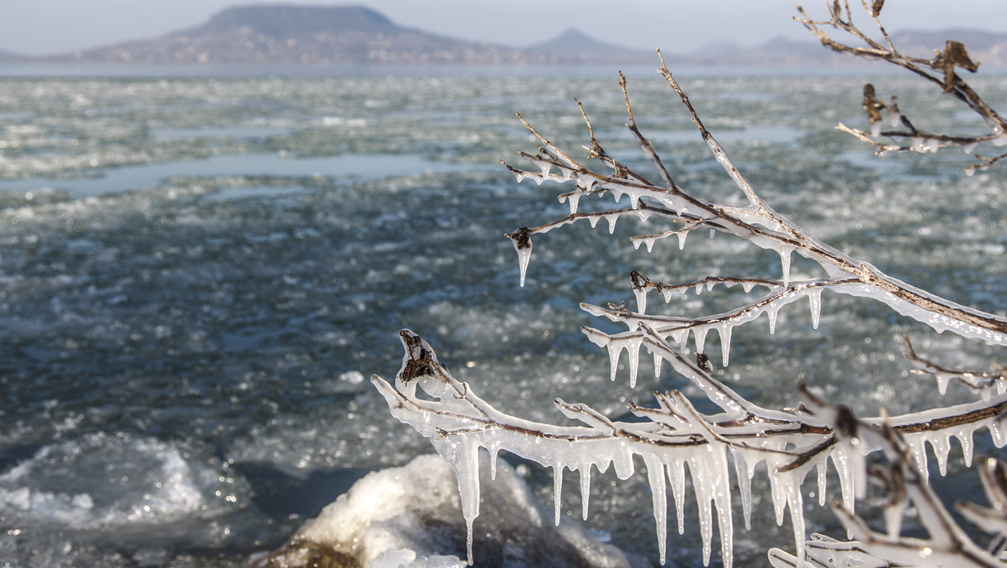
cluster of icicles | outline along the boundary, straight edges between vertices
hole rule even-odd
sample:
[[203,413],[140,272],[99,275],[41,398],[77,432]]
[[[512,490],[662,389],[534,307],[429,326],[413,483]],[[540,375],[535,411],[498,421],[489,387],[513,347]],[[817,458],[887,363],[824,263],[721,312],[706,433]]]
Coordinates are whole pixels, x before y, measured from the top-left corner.
[[[479,449],[485,449],[490,456],[491,479],[499,451],[510,452],[554,470],[556,523],[560,519],[563,470],[578,471],[583,515],[587,519],[592,471],[606,472],[612,466],[618,478],[625,479],[634,474],[634,456],[640,456],[645,464],[652,496],[659,554],[664,563],[668,525],[667,486],[671,486],[679,534],[684,532],[686,465],[690,474],[698,509],[705,565],[710,559],[714,521],[716,517],[724,566],[732,566],[734,526],[730,477],[731,460],[741,497],[746,530],[750,525],[752,506],[751,482],[758,464],[766,463],[777,524],[782,524],[787,510],[791,519],[797,558],[804,557],[805,531],[801,486],[809,471],[816,470],[820,506],[826,503],[827,462],[830,458],[839,480],[843,506],[853,512],[855,497],[862,497],[866,488],[865,455],[876,449],[857,439],[842,439],[828,415],[795,414],[756,408],[685,360],[655,347],[655,352],[677,370],[695,381],[724,412],[711,416],[701,414],[679,393],[656,393],[658,408],[631,407],[634,413],[648,422],[614,422],[586,406],[554,400],[563,415],[586,424],[580,427],[557,426],[528,421],[502,413],[478,397],[467,384],[455,380],[423,339],[406,329],[400,333],[405,350],[402,367],[393,386],[376,375],[371,378],[395,417],[429,438],[437,452],[453,467],[458,479],[464,517],[468,527],[468,561],[472,563],[472,525],[479,513]],[[971,464],[974,431],[987,428],[997,448],[1007,443],[1007,432],[994,416],[943,431],[916,432],[903,434],[924,474],[927,470],[926,443],[932,447],[942,475],[946,470],[952,437],[958,440],[967,463]],[[893,428],[900,429],[939,416],[931,415],[887,418]],[[955,408],[955,413],[966,413],[988,405],[980,402]],[[889,532],[898,535],[898,518],[891,517]]]

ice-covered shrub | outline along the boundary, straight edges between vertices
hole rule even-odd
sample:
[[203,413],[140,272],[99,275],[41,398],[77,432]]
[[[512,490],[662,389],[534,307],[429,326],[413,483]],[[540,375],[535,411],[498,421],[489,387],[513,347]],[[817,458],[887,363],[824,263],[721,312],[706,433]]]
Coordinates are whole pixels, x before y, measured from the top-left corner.
[[[909,285],[825,243],[771,207],[752,186],[703,123],[663,60],[660,72],[686,108],[705,143],[738,191],[730,200],[707,199],[678,185],[634,120],[625,79],[621,80],[630,130],[660,179],[652,181],[607,153],[596,138],[586,112],[581,108],[590,137],[586,158],[600,166],[591,168],[524,123],[540,144],[536,153],[520,153],[531,166],[526,170],[507,165],[518,181],[561,184],[560,202],[569,205],[569,215],[539,227],[522,227],[506,235],[517,251],[522,285],[529,266],[536,237],[583,220],[594,226],[604,220],[611,232],[621,219],[639,221],[648,231],[631,239],[651,252],[658,242],[674,237],[680,249],[693,231],[725,234],[779,255],[780,276],[713,276],[686,282],[659,282],[635,271],[630,277],[637,307],[580,305],[589,314],[626,326],[616,334],[584,327],[589,340],[609,352],[613,380],[625,360],[630,388],[636,384],[641,349],[651,356],[658,375],[666,364],[696,387],[717,410],[704,412],[680,391],[656,392],[653,406],[630,405],[636,421],[615,421],[585,405],[554,399],[557,410],[582,426],[549,425],[507,415],[480,398],[469,385],[454,378],[427,342],[409,330],[400,332],[405,354],[394,383],[372,377],[394,416],[424,434],[457,475],[471,564],[473,523],[480,511],[479,453],[486,449],[492,469],[501,450],[552,468],[555,482],[555,515],[558,523],[564,469],[578,471],[585,519],[593,471],[613,469],[621,480],[633,475],[637,459],[646,465],[661,561],[666,559],[669,485],[679,532],[683,532],[687,476],[696,498],[705,564],[710,562],[714,524],[719,532],[723,565],[733,564],[733,483],[738,485],[745,526],[750,526],[753,505],[752,480],[758,469],[766,472],[776,521],[782,524],[788,510],[793,529],[793,555],[774,548],[769,554],[775,566],[797,566],[806,560],[819,565],[997,565],[1007,530],[1007,477],[996,459],[982,458],[982,479],[993,508],[961,504],[961,513],[996,538],[987,550],[975,544],[936,496],[928,483],[926,445],[933,447],[942,473],[946,470],[952,437],[962,446],[964,463],[971,464],[974,432],[988,431],[996,448],[1007,443],[1003,417],[1007,410],[1007,376],[949,370],[916,354],[907,339],[907,354],[915,371],[935,377],[941,389],[954,379],[976,390],[976,401],[897,416],[859,417],[848,407],[831,404],[799,383],[803,403],[796,408],[762,409],[713,375],[705,348],[710,331],[718,335],[723,366],[729,365],[732,331],[765,316],[772,333],[780,310],[797,300],[809,304],[813,326],[818,327],[823,291],[859,297],[885,305],[938,331],[1000,345],[1007,345],[1007,319],[964,306]],[[807,542],[801,486],[810,474],[817,484],[819,505],[825,506],[829,463],[839,482],[841,499],[832,505],[852,538],[848,542],[815,535]],[[687,292],[724,291],[731,287],[744,293],[732,309],[699,317],[656,314],[647,307],[652,294],[666,302]],[[854,511],[857,500],[865,496],[868,479],[878,480],[889,497],[885,509],[886,534],[873,532]],[[917,511],[929,538],[901,537],[901,521],[908,506]],[[818,267],[816,275],[791,274],[791,259],[796,254]],[[586,196],[611,197],[610,207],[582,212],[580,202]],[[944,72],[942,86],[950,92],[961,88],[946,62],[933,64]],[[832,6],[830,24],[851,31],[838,4]],[[864,5],[876,21],[881,4]],[[871,123],[878,108],[865,103]],[[820,22],[803,21],[817,33]],[[686,356],[690,340],[695,357]]]

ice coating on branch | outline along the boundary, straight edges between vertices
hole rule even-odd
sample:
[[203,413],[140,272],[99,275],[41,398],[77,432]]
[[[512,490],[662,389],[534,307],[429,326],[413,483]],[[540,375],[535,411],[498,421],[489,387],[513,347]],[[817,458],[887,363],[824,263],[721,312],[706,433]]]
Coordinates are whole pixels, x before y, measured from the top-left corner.
[[[879,287],[861,283],[842,283],[830,286],[830,290],[848,295],[873,299],[887,305],[899,313],[928,325],[938,332],[952,331],[956,334],[966,338],[979,339],[1001,345],[1007,345],[1007,334],[974,323],[970,323],[944,314],[921,307]],[[908,292],[927,298],[934,298],[931,294],[894,279],[889,279]],[[943,301],[948,305],[961,310],[965,313],[974,315],[978,318],[986,319],[992,316],[949,302]]]
[[[480,447],[493,457],[504,449],[554,470],[554,508],[558,519],[562,508],[563,471],[578,471],[583,516],[588,507],[592,469],[602,472],[613,466],[619,480],[634,474],[634,456],[640,456],[647,467],[652,495],[659,550],[666,551],[667,509],[667,481],[672,487],[680,533],[684,531],[685,475],[691,476],[706,560],[710,556],[715,515],[725,567],[731,565],[733,534],[729,469],[735,470],[747,526],[750,522],[752,502],[751,481],[757,466],[765,464],[777,520],[782,523],[789,510],[797,552],[800,556],[806,537],[801,486],[808,472],[816,470],[820,501],[826,490],[825,464],[831,460],[838,475],[844,508],[852,514],[855,496],[864,494],[866,479],[866,454],[879,448],[859,434],[845,410],[807,403],[814,414],[801,416],[754,407],[697,366],[638,332],[609,336],[596,331],[588,333],[589,338],[618,357],[622,349],[632,346],[631,353],[643,345],[694,383],[724,412],[711,417],[700,413],[680,392],[656,393],[657,409],[632,405],[630,410],[645,422],[616,422],[584,405],[555,400],[556,406],[566,416],[584,425],[573,427],[535,423],[503,414],[480,399],[467,384],[456,381],[437,359],[429,344],[405,329],[401,334],[406,353],[394,387],[376,376],[371,379],[388,403],[393,415],[428,437],[457,474],[463,517],[470,532],[480,508],[479,463]],[[990,409],[1007,405],[1007,396],[999,395],[993,399],[922,413],[864,421],[903,430],[910,454],[925,468],[924,444],[931,444],[940,462],[946,463],[951,436],[958,439],[968,460],[971,455],[971,438],[976,429],[989,428],[996,445],[1007,443],[1004,428]],[[954,416],[970,416],[985,412],[980,420],[941,429],[920,430],[916,423],[956,423]],[[767,435],[766,424],[781,424],[779,435]],[[727,467],[728,452],[735,461],[734,468]],[[759,418],[751,423],[744,419],[748,414]],[[417,386],[426,394],[418,397]]]
[[[560,427],[535,424],[501,414],[478,398],[465,384],[455,381],[440,363],[427,343],[411,332],[403,331],[402,336],[407,352],[393,388],[377,376],[371,379],[386,399],[393,414],[431,439],[435,448],[451,465],[457,475],[464,519],[469,529],[479,510],[478,461],[479,447],[487,448],[492,456],[500,449],[506,449],[554,470],[556,509],[560,510],[563,470],[579,472],[583,508],[587,509],[592,466],[602,473],[614,465],[616,476],[624,480],[634,473],[633,456],[640,455],[648,465],[648,477],[655,495],[655,513],[659,527],[666,527],[666,513],[661,510],[662,495],[666,495],[666,483],[670,483],[675,497],[680,531],[684,530],[683,515],[686,464],[696,493],[705,558],[709,560],[715,514],[721,541],[721,551],[726,567],[731,565],[733,530],[730,506],[730,484],[725,449],[722,445],[695,443],[696,435],[709,437],[708,426],[698,424],[704,420],[686,400],[662,397],[663,402],[688,421],[663,415],[663,420],[683,430],[678,451],[668,454],[656,451],[651,444],[637,442],[664,429],[660,423],[616,423],[585,406],[556,400],[557,407],[567,416],[583,422],[587,427]],[[417,386],[436,401],[416,397]],[[639,431],[626,437],[620,433]]]
[[[590,155],[615,171],[609,175],[593,174],[541,137],[546,157],[527,157],[542,171],[517,177],[561,182],[576,177],[577,189],[559,198],[570,202],[570,217],[531,231],[537,233],[585,218],[594,228],[603,216],[612,234],[621,215],[637,214],[641,220],[654,216],[684,229],[633,238],[634,247],[646,242],[649,253],[658,239],[677,234],[682,249],[689,231],[701,227],[735,236],[781,256],[782,280],[759,280],[770,290],[768,295],[724,313],[695,318],[646,316],[646,288],[633,282],[639,314],[620,308],[584,308],[590,313],[627,325],[629,332],[611,335],[585,328],[590,341],[608,350],[612,380],[617,376],[622,350],[629,350],[629,383],[635,385],[641,346],[653,353],[656,370],[666,361],[724,411],[714,417],[701,414],[679,393],[655,394],[660,409],[632,409],[651,423],[615,423],[586,407],[556,400],[557,407],[568,417],[581,421],[587,427],[563,428],[526,422],[496,412],[436,365],[429,365],[430,375],[450,385],[447,389],[414,376],[437,401],[397,399],[376,381],[395,415],[429,436],[450,460],[471,460],[483,446],[493,454],[505,448],[553,470],[557,520],[561,510],[564,469],[579,472],[583,513],[586,517],[592,466],[603,471],[613,463],[620,478],[632,474],[634,455],[640,455],[647,466],[662,561],[666,552],[667,494],[663,479],[667,477],[675,495],[680,531],[684,530],[682,512],[686,463],[694,484],[706,562],[710,555],[714,509],[718,517],[725,565],[729,565],[731,547],[730,491],[726,463],[728,449],[733,457],[748,525],[752,500],[750,484],[757,464],[766,464],[777,522],[790,510],[798,559],[804,555],[804,524],[801,485],[807,473],[815,468],[820,502],[824,503],[828,462],[837,470],[844,509],[852,516],[855,497],[865,495],[866,454],[875,449],[850,426],[852,418],[827,407],[809,416],[756,408],[711,376],[704,357],[691,364],[666,341],[670,337],[684,349],[691,331],[698,355],[704,352],[707,333],[714,327],[720,336],[723,364],[728,364],[732,329],[766,313],[774,332],[779,308],[807,295],[814,328],[820,323],[822,289],[874,299],[937,329],[1006,344],[1007,321],[962,307],[899,282],[825,244],[771,209],[755,192],[705,128],[683,94],[679,92],[716,159],[748,199],[747,206],[728,205],[693,197],[676,186],[653,155],[666,187],[658,188],[603,153],[595,141]],[[903,424],[912,453],[925,464],[925,444],[931,444],[943,474],[952,436],[958,438],[969,460],[973,430],[986,424],[998,444],[1006,437],[998,422],[974,420],[967,427],[917,431],[915,425]],[[617,204],[627,194],[632,208],[577,215],[579,196],[596,189],[598,197],[611,196]],[[716,283],[743,283],[749,292],[755,280],[711,278],[686,284],[656,286],[667,302],[674,293],[711,291]],[[819,265],[827,278],[791,282],[791,258],[793,252]],[[522,286],[531,245],[520,246],[517,232],[511,236],[522,263]],[[915,151],[936,151],[940,141],[921,137],[911,142]],[[459,483],[464,502],[478,501],[478,489]],[[992,388],[987,390],[982,408],[989,411]],[[469,445],[441,440],[468,439]],[[637,137],[648,157],[648,144]],[[678,91],[669,71],[665,76]]]

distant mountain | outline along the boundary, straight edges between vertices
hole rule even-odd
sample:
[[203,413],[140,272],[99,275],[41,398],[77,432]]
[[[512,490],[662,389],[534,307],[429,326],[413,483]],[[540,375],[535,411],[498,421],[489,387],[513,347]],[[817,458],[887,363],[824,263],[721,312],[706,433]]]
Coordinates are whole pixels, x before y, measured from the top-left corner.
[[[190,64],[195,63],[236,64],[443,64],[496,65],[562,64],[651,65],[657,61],[651,50],[635,50],[599,41],[571,28],[551,40],[522,48],[455,39],[397,25],[384,15],[370,8],[354,6],[255,5],[227,8],[202,25],[149,40],[133,41],[56,57],[30,58],[0,52],[0,61],[71,61],[96,63]],[[811,66],[864,64],[864,60],[833,53],[813,39],[798,41],[780,37],[757,46],[745,47],[730,43],[712,44],[689,54],[664,53],[669,65],[712,65]],[[988,66],[1007,65],[1007,35],[969,30],[951,30],[939,32],[909,31],[893,35],[894,44],[906,53],[929,58],[948,38],[964,42],[972,58]]]
[[109,63],[208,63],[231,64],[265,63],[276,64],[352,64],[375,63],[420,64],[524,64],[562,62],[548,54],[515,48],[453,39],[399,26],[377,11],[357,6],[338,6],[256,5],[231,8],[219,13],[202,26],[169,34],[160,38],[132,42],[80,52],[54,59]]
[[558,58],[563,58],[572,62],[596,64],[603,63],[627,63],[631,64],[648,63],[653,63],[657,61],[654,51],[631,49],[599,41],[573,28],[569,28],[553,39],[548,41],[534,44],[527,48],[533,51],[545,53]]

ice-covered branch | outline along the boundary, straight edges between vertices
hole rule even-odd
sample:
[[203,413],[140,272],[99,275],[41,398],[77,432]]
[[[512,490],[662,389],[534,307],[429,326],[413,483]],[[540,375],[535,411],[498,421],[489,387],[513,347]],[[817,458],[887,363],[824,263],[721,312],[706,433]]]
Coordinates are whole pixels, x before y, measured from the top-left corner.
[[[878,41],[856,26],[848,0],[841,5],[837,0],[828,6],[829,20],[814,20],[798,5],[799,16],[795,18],[817,37],[822,44],[833,51],[894,64],[913,73],[964,103],[973,112],[982,118],[990,130],[979,134],[955,135],[918,129],[899,109],[894,94],[889,104],[878,100],[873,84],[865,85],[862,105],[870,125],[869,131],[840,124],[837,128],[875,146],[878,154],[912,151],[917,152],[935,152],[941,147],[959,147],[969,154],[980,144],[989,143],[997,147],[1007,145],[1007,120],[988,104],[960,75],[961,68],[975,74],[980,64],[973,61],[962,43],[948,40],[942,50],[935,49],[933,58],[908,57],[897,49],[879,18],[884,3],[861,1],[862,7],[884,40]],[[976,162],[965,170],[970,176],[977,170],[988,168],[1007,157],[1007,152],[990,157],[976,156]],[[826,30],[831,29],[854,40],[861,45],[850,45],[829,35]],[[890,129],[885,129],[881,111],[886,111]],[[883,142],[878,138],[886,138],[894,142]]]
[[[956,506],[964,515],[986,531],[998,535],[987,551],[973,542],[929,485],[926,474],[926,463],[921,461],[914,445],[895,423],[886,420],[860,421],[849,415],[850,428],[836,428],[837,434],[881,451],[888,465],[872,469],[888,495],[885,513],[887,533],[879,533],[869,527],[865,521],[838,501],[831,506],[850,535],[851,542],[842,542],[818,536],[806,544],[807,560],[821,566],[852,565],[874,566],[959,567],[994,567],[1004,565],[998,556],[1003,544],[1005,518],[1002,509],[1007,481],[1003,467],[995,460],[986,459],[980,470],[985,490],[993,507],[988,509],[969,503],[961,503]],[[911,504],[928,535],[926,539],[901,536],[901,523],[904,511]],[[794,556],[774,548],[769,555],[772,565],[778,568],[798,566],[801,555]],[[844,414],[842,410],[812,396],[808,396],[808,405],[822,414]]]
[[[814,319],[817,323],[821,290],[869,298],[888,305],[901,314],[927,324],[940,332],[949,330],[966,337],[1007,345],[1007,319],[959,305],[890,277],[867,262],[855,259],[816,239],[810,233],[770,207],[751,186],[705,126],[666,65],[659,70],[684,103],[712,153],[749,202],[747,206],[736,206],[704,199],[675,184],[652,147],[634,123],[626,94],[629,126],[645,155],[658,165],[664,185],[653,184],[627,166],[609,158],[593,135],[588,157],[599,159],[615,173],[597,173],[563,152],[522,119],[530,132],[540,140],[539,154],[520,154],[538,169],[523,170],[507,165],[518,181],[574,183],[576,188],[560,195],[559,201],[569,203],[570,215],[535,228],[524,227],[508,235],[519,255],[522,286],[524,284],[532,249],[533,236],[585,219],[594,226],[604,218],[612,233],[618,220],[629,216],[643,222],[659,221],[677,227],[632,238],[635,247],[645,243],[649,251],[657,241],[676,235],[681,249],[689,232],[701,228],[733,235],[780,255],[783,278],[777,281],[760,281],[770,289],[769,295],[758,298],[735,310],[703,319],[664,321],[655,329],[667,335],[692,329],[702,352],[702,337],[714,327],[726,339],[733,328],[766,313],[773,330],[778,309],[804,295],[809,298]],[[683,284],[657,284],[639,275],[634,277],[634,288],[638,302],[638,312],[618,315],[632,330],[636,322],[646,319],[646,293],[653,288],[667,294],[682,288]],[[791,257],[794,252],[820,265],[826,278],[796,282],[790,282]],[[629,206],[587,213],[578,212],[580,199],[586,195],[603,195],[609,192],[617,204],[628,195]],[[724,285],[754,283],[750,278],[724,278]],[[619,81],[626,93],[624,78]]]
[[[400,332],[405,354],[394,384],[372,377],[394,416],[427,437],[457,473],[472,563],[471,535],[479,507],[479,449],[489,452],[491,468],[502,450],[553,469],[557,520],[560,513],[564,469],[578,471],[585,519],[592,473],[613,467],[620,480],[632,476],[637,455],[646,466],[662,563],[666,548],[668,483],[675,502],[679,531],[684,531],[686,464],[696,496],[705,561],[709,562],[714,519],[719,530],[724,566],[732,565],[731,460],[747,527],[752,515],[751,481],[759,464],[765,464],[776,520],[781,525],[788,510],[793,529],[796,558],[778,551],[770,557],[777,566],[796,566],[805,560],[825,564],[836,559],[889,565],[885,554],[903,560],[899,550],[932,551],[941,559],[966,546],[959,529],[945,524],[946,512],[929,491],[926,446],[931,446],[942,475],[946,472],[952,437],[959,441],[965,462],[971,464],[974,433],[985,428],[998,448],[1007,443],[1007,397],[998,378],[946,370],[910,352],[912,365],[944,382],[956,379],[979,389],[983,396],[975,402],[896,416],[857,420],[849,409],[830,405],[801,385],[806,402],[792,410],[766,409],[750,402],[715,377],[706,366],[705,341],[710,331],[719,333],[723,364],[728,365],[732,331],[765,315],[773,331],[780,308],[806,298],[817,327],[823,290],[874,300],[939,331],[1007,346],[1007,319],[960,305],[890,277],[872,265],[829,246],[775,210],[757,193],[705,125],[662,59],[661,74],[685,106],[706,145],[740,193],[742,206],[706,198],[680,186],[635,122],[624,77],[620,76],[630,132],[660,177],[655,183],[607,153],[596,138],[585,108],[577,102],[591,138],[584,163],[556,146],[518,115],[539,143],[537,153],[519,153],[533,167],[522,169],[505,164],[517,179],[573,185],[557,197],[569,206],[569,215],[536,227],[522,227],[507,234],[518,254],[521,285],[525,285],[534,237],[585,220],[593,227],[604,219],[611,234],[620,218],[661,227],[631,238],[635,246],[646,245],[649,252],[661,240],[675,236],[681,249],[690,233],[698,229],[728,234],[780,255],[781,276],[713,276],[682,283],[657,282],[638,272],[630,274],[638,307],[580,305],[587,313],[627,325],[619,334],[583,327],[587,339],[608,351],[613,380],[626,353],[630,386],[635,385],[642,350],[652,356],[657,375],[666,366],[693,383],[718,410],[707,415],[680,392],[654,393],[654,406],[629,405],[638,422],[615,421],[585,405],[554,399],[557,410],[580,426],[543,424],[511,416],[479,398],[468,384],[455,380],[425,341],[410,331]],[[806,543],[801,485],[811,470],[816,472],[820,505],[826,505],[827,471],[830,460],[840,483],[841,503],[835,509],[861,543],[839,543],[822,537]],[[734,308],[698,317],[648,313],[647,295],[654,290],[667,302],[686,291],[707,292],[739,286],[745,298]],[[892,466],[876,473],[893,493],[886,515],[890,536],[878,537],[853,513],[856,500],[867,493],[867,454],[881,450]],[[924,543],[899,538],[900,515],[909,502],[924,513],[931,540]],[[821,274],[792,280],[790,265],[794,253],[817,265]],[[580,211],[581,198],[611,196],[614,203],[600,210]],[[997,531],[996,519],[977,509],[970,514]],[[684,355],[690,334],[695,344],[696,359]],[[888,40],[870,49],[893,49]]]
[[940,392],[944,394],[950,382],[955,381],[975,391],[979,392],[984,399],[989,399],[995,388],[997,394],[1002,394],[1007,391],[1007,373],[1002,372],[996,373],[949,369],[936,364],[927,359],[920,356],[916,353],[908,337],[906,337],[907,351],[904,355],[914,364],[913,372],[916,374],[933,376],[937,381]]
[[[644,422],[615,422],[585,405],[555,399],[555,404],[564,417],[581,422],[583,426],[562,426],[533,422],[510,416],[478,397],[467,383],[457,382],[426,342],[409,330],[400,332],[406,355],[393,385],[374,375],[372,381],[387,401],[392,414],[430,439],[436,450],[452,465],[458,477],[464,517],[468,526],[471,562],[471,530],[479,511],[478,454],[481,447],[489,452],[491,468],[502,450],[551,468],[554,473],[556,518],[559,522],[564,469],[579,472],[583,516],[587,516],[592,471],[606,472],[610,466],[621,480],[634,474],[634,456],[642,457],[652,492],[659,550],[663,562],[667,527],[667,484],[671,484],[680,535],[684,530],[686,464],[696,493],[705,560],[709,561],[714,516],[717,524],[725,566],[731,566],[733,526],[728,458],[733,461],[747,528],[752,514],[751,483],[758,465],[765,463],[777,522],[782,524],[785,511],[789,511],[797,550],[802,551],[805,535],[801,486],[808,473],[815,469],[821,505],[825,503],[827,463],[831,461],[839,477],[844,510],[853,511],[856,496],[863,496],[866,484],[864,457],[878,445],[859,441],[843,414],[820,403],[794,411],[768,410],[751,403],[662,341],[651,329],[636,343],[698,386],[722,411],[711,415],[701,413],[680,392],[654,393],[656,407],[630,406],[630,411]],[[952,437],[958,439],[970,462],[973,432],[986,427],[999,447],[1006,441],[998,416],[1007,405],[1007,397],[999,396],[977,403],[947,408],[921,415],[887,418],[887,425],[904,438],[907,450],[926,472],[925,443],[933,446],[943,474]],[[589,329],[593,341],[626,341],[624,337],[608,336]],[[883,418],[864,421],[871,426],[884,423]]]

